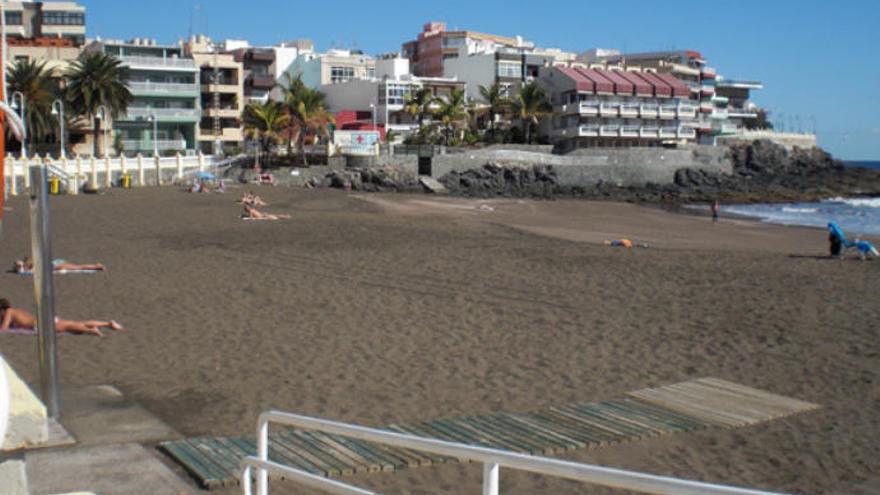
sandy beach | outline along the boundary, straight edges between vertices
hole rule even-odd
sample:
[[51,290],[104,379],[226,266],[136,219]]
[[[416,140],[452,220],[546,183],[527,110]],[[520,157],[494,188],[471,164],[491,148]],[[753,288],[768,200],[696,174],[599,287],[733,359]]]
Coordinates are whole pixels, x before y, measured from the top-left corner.
[[[826,234],[821,230],[772,226],[739,219],[712,219],[626,204],[577,201],[484,200],[266,187],[256,190],[270,204],[264,211],[292,214],[290,221],[246,222],[239,219],[238,188],[226,194],[187,194],[172,188],[117,190],[104,196],[52,197],[54,257],[106,264],[106,274],[56,276],[57,314],[66,318],[114,318],[128,328],[105,337],[63,336],[58,341],[63,385],[112,384],[185,435],[252,435],[258,413],[271,408],[370,425],[501,411],[526,411],[567,403],[616,397],[629,390],[712,376],[819,404],[822,409],[753,427],[686,434],[575,453],[570,459],[687,478],[798,493],[876,493],[880,476],[880,261],[828,260]],[[476,493],[480,487],[479,465],[451,465],[351,478],[352,482],[388,493]],[[11,199],[0,239],[0,264],[7,266],[30,249],[27,199]],[[620,493],[506,471],[501,477],[505,493]],[[30,336],[0,335],[0,351],[29,383],[37,383],[36,340]],[[34,311],[32,279],[3,272],[1,296]],[[601,241],[620,237],[649,244],[649,250],[604,247]],[[281,484],[272,493],[304,493]]]

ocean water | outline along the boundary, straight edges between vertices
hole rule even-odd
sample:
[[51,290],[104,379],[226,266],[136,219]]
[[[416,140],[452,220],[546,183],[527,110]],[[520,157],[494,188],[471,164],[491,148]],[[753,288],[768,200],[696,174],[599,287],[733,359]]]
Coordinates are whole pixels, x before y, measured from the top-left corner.
[[864,168],[869,168],[880,169],[880,161],[845,161],[844,163],[847,167]]
[[829,222],[836,222],[848,235],[855,236],[861,234],[880,235],[880,197],[864,198],[843,198],[839,197],[827,199],[817,203],[759,204],[721,206],[721,215],[726,214],[753,217],[767,223],[798,226],[826,227]]

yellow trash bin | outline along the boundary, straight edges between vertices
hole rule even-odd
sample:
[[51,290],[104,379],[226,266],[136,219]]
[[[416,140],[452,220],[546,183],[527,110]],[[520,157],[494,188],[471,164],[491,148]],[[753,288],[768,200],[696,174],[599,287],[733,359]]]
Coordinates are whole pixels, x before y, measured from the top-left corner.
[[131,177],[129,174],[125,174],[122,178],[122,187],[127,189],[131,187]]
[[55,195],[59,194],[60,190],[60,179],[57,177],[52,177],[49,179],[49,183],[50,193],[54,195]]

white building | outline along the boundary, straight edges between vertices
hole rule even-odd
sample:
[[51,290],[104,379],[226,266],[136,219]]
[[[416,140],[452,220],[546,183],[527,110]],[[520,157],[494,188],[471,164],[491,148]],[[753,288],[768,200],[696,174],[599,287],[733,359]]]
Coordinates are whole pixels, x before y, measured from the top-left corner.
[[324,53],[306,52],[300,53],[285,71],[294,77],[300,77],[306,86],[315,89],[319,88],[325,85],[345,82],[356,79],[371,79],[375,77],[376,63],[375,59],[360,52],[340,49],[331,49]]
[[329,111],[336,113],[344,111],[368,112],[375,116],[375,122],[389,130],[407,134],[418,128],[418,123],[405,110],[405,104],[413,92],[426,88],[430,90],[433,97],[443,97],[455,89],[464,90],[465,83],[453,78],[416,77],[411,74],[409,60],[395,55],[376,59],[375,78],[369,79],[355,79],[339,83],[323,85],[320,89],[326,96],[325,102]]

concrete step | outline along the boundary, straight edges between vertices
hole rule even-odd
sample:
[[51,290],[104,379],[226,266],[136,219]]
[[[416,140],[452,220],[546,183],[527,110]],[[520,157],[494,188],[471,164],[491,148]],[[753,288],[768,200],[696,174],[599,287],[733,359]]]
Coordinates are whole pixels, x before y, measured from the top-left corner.
[[419,177],[420,183],[430,192],[437,194],[444,194],[448,192],[444,185],[435,179],[427,176]]
[[9,397],[9,414],[5,437],[0,444],[0,450],[5,451],[27,448],[46,443],[49,439],[49,425],[46,408],[20,377],[6,362],[5,358],[0,354],[0,371],[5,374]]

